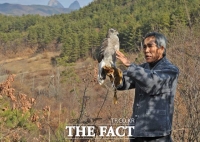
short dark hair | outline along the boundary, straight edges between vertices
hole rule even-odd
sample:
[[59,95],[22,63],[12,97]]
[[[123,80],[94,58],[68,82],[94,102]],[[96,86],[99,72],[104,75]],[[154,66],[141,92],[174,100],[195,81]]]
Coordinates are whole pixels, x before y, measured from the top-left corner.
[[144,38],[142,42],[142,44],[144,44],[144,40],[149,37],[155,37],[155,42],[158,48],[161,48],[159,47],[163,46],[165,50],[163,54],[163,56],[166,56],[166,51],[167,41],[166,37],[162,34],[157,32],[149,32],[151,33],[147,33]]

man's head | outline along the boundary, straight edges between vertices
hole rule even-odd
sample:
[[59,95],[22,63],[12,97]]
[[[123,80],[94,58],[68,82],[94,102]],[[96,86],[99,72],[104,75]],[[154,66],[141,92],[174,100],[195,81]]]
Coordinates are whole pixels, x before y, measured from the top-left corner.
[[155,32],[152,32],[145,35],[143,42],[143,50],[145,57],[146,61],[149,63],[153,63],[159,60],[165,56],[166,54],[166,40],[165,36],[159,33]]

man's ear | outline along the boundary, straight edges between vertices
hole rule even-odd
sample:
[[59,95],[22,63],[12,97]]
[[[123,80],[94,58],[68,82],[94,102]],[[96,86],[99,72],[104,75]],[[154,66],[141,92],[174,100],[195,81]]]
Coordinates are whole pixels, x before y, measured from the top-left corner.
[[163,46],[159,47],[164,51],[165,48]]
[[164,51],[165,53],[165,49],[162,45],[160,48],[159,46],[159,50],[163,56]]

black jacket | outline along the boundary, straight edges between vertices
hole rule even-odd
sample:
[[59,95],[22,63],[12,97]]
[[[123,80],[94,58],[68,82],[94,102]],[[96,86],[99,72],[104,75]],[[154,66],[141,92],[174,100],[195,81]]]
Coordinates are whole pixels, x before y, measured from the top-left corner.
[[133,113],[132,117],[135,121],[129,125],[135,125],[135,129],[131,132],[133,137],[151,137],[164,136],[170,134],[172,129],[172,123],[174,107],[174,100],[179,72],[178,68],[171,63],[164,56],[154,67],[150,69],[149,63],[145,63],[141,65],[137,65],[133,64],[123,73],[123,83],[118,86],[118,90],[123,90],[135,88],[135,98],[133,106]]

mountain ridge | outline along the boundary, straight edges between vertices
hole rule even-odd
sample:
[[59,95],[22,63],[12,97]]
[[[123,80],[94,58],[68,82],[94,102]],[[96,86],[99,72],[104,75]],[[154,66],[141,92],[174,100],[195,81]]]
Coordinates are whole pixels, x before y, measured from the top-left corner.
[[74,10],[67,8],[60,8],[48,6],[38,5],[25,5],[15,4],[3,3],[5,4],[0,4],[0,14],[9,15],[19,16],[31,14],[38,14],[42,16],[48,16],[56,14],[67,13],[69,13]]

